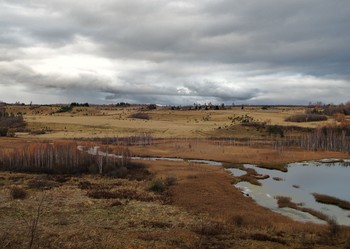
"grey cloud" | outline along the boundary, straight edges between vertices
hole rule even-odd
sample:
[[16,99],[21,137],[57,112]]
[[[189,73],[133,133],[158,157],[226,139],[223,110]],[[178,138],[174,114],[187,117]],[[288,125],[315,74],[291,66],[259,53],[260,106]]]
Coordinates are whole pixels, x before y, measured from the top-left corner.
[[[303,87],[310,77],[314,79],[307,89],[315,93],[309,98],[321,98],[331,100],[335,93],[340,93],[331,84],[338,80],[344,82],[341,87],[342,91],[350,91],[350,34],[346,31],[350,25],[350,4],[342,0],[329,1],[325,0],[296,1],[282,0],[262,0],[177,1],[155,0],[150,1],[134,0],[127,1],[91,0],[79,1],[57,0],[47,1],[43,0],[23,1],[3,0],[0,4],[0,62],[6,62],[0,70],[0,91],[8,84],[19,84],[29,91],[36,89],[60,89],[64,91],[86,89],[92,93],[97,92],[95,101],[101,101],[101,94],[109,99],[124,98],[134,102],[162,102],[223,101],[239,100],[244,101],[285,101],[281,94],[287,86],[291,89],[290,102],[308,103],[308,96],[297,93],[304,92]],[[72,64],[74,73],[70,74],[68,66],[62,69],[62,63],[57,65],[53,62],[64,55],[69,65],[69,54],[74,55],[89,55],[92,61],[96,57],[96,70],[92,70],[86,61],[81,61],[81,65]],[[50,49],[51,53],[28,53],[32,47]],[[289,85],[285,81],[285,75],[300,80],[300,84]],[[77,36],[87,40],[93,48],[86,48],[77,41]],[[97,58],[111,62],[109,66],[99,65]],[[255,79],[259,77],[268,77],[266,82]],[[325,82],[326,86],[318,87]]]

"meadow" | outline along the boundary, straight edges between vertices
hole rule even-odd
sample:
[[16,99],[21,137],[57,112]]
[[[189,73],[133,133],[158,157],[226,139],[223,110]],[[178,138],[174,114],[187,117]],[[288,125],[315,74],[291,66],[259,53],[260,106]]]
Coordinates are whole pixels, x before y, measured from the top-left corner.
[[[295,140],[313,132],[321,127],[339,126],[341,122],[336,117],[327,115],[327,120],[304,122],[286,121],[288,117],[304,114],[310,107],[262,106],[228,107],[218,110],[194,110],[159,107],[154,110],[145,105],[131,106],[77,106],[62,112],[62,106],[34,106],[8,105],[5,112],[23,116],[26,126],[11,129],[11,137],[0,137],[0,187],[0,248],[350,248],[350,229],[330,219],[326,225],[298,222],[256,204],[252,199],[245,196],[232,184],[245,179],[229,175],[225,168],[192,162],[132,160],[131,156],[214,160],[224,162],[224,166],[241,168],[244,163],[251,163],[263,167],[284,170],[286,163],[327,158],[349,158],[349,154],[339,149],[314,149],[297,145]],[[88,154],[86,149],[100,146],[98,150],[122,156],[112,160],[97,154]],[[333,134],[318,138],[332,142],[330,138],[339,139]],[[252,172],[246,179],[253,181],[258,177]],[[344,131],[344,141],[348,137]],[[77,150],[79,145],[85,150]]]

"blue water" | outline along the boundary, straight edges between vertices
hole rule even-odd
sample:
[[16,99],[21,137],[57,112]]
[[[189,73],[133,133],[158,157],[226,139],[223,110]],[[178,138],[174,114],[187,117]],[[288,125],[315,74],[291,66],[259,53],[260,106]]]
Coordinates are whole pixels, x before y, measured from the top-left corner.
[[[321,223],[323,222],[314,217],[305,213],[285,208],[281,209],[277,207],[277,202],[274,197],[277,196],[286,196],[291,197],[293,202],[298,203],[302,203],[304,207],[311,208],[322,212],[327,215],[336,219],[339,224],[350,226],[350,211],[342,209],[336,206],[332,205],[317,203],[311,193],[318,193],[333,196],[345,200],[350,201],[350,167],[346,166],[348,162],[327,163],[311,161],[311,162],[292,163],[288,165],[288,172],[284,172],[259,168],[253,165],[246,164],[245,167],[255,169],[259,174],[268,175],[271,177],[264,180],[260,180],[263,186],[255,186],[246,182],[241,182],[235,185],[255,200],[259,204],[275,211],[292,217],[297,220]],[[272,179],[277,177],[283,179],[279,181]],[[234,171],[231,172],[235,175]]]

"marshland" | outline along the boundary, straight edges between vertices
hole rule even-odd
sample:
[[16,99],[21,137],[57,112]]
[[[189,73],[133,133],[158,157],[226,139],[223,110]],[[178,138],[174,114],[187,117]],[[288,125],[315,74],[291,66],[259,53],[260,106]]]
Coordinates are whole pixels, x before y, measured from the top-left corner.
[[33,105],[1,104],[0,119],[0,248],[248,248],[350,248],[349,207],[350,197],[346,191],[349,172],[350,120],[347,116],[350,105],[324,106],[207,106],[163,107],[152,105],[93,105],[72,103],[65,105]]

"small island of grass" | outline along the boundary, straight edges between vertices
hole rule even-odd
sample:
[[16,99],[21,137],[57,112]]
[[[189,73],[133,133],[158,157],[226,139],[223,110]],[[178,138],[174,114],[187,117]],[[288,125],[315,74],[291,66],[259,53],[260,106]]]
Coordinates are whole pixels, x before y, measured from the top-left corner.
[[335,205],[343,209],[350,210],[350,202],[334,197],[322,194],[316,193],[311,194],[313,195],[316,201],[322,203],[326,204]]

